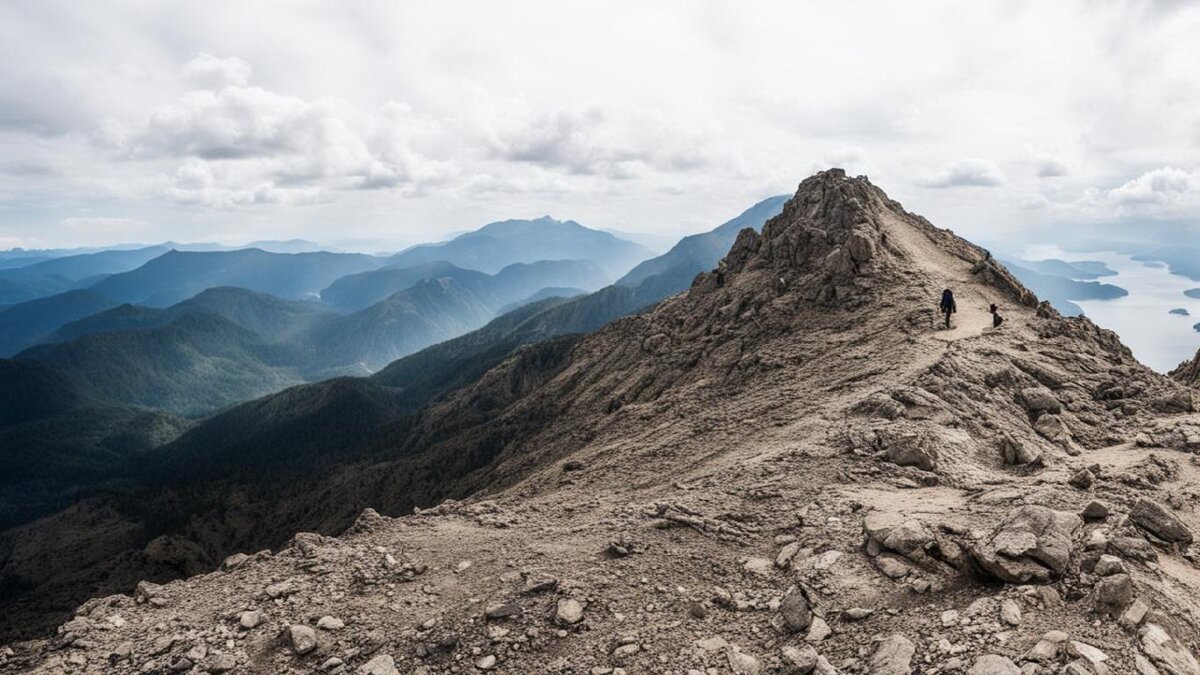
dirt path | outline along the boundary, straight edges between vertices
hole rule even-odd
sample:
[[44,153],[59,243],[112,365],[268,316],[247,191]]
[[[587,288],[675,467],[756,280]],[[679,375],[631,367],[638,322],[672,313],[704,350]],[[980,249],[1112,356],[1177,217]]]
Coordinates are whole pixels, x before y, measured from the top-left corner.
[[[996,289],[979,283],[971,276],[971,264],[948,253],[919,230],[897,218],[885,218],[882,223],[889,240],[899,244],[917,264],[932,286],[950,289],[954,292],[958,311],[952,316],[950,329],[944,329],[940,322],[932,336],[935,340],[950,342],[980,335],[991,326],[992,319],[988,309],[991,303],[997,301]],[[932,297],[931,303],[937,302],[937,297]]]

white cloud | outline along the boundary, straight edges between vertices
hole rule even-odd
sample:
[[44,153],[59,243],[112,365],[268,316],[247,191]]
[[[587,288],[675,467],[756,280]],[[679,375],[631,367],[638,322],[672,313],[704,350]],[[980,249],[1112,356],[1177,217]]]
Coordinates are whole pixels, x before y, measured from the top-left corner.
[[992,162],[982,159],[965,159],[946,164],[935,176],[922,182],[925,187],[934,188],[979,187],[995,187],[1004,184],[1004,176],[999,168]]
[[297,0],[279,12],[258,3],[159,6],[46,0],[0,6],[0,233],[27,241],[81,238],[61,222],[65,213],[137,218],[156,239],[205,239],[269,229],[279,236],[435,239],[445,230],[470,228],[488,220],[549,212],[614,229],[676,231],[684,224],[717,223],[765,195],[790,190],[811,170],[835,164],[866,175],[909,207],[968,236],[1152,211],[1200,221],[1195,188],[1177,194],[1166,175],[1135,182],[1148,168],[1169,167],[1195,177],[1200,170],[1198,147],[1200,5],[1177,2],[1169,12],[1151,0],[1039,3],[967,3],[948,13],[927,3],[799,3],[765,0],[752,13],[729,1],[643,6],[631,0],[553,5],[527,0],[473,5],[470,12],[439,3],[361,5]]
[[1195,175],[1173,167],[1166,167],[1146,172],[1106,193],[1107,198],[1116,205],[1164,205],[1177,203],[1186,199],[1195,199],[1200,188],[1200,182]]
[[1045,155],[1035,159],[1035,171],[1038,178],[1052,178],[1064,176],[1069,173],[1069,165],[1063,160],[1053,156]]
[[230,86],[246,86],[250,81],[252,74],[252,67],[245,61],[236,57],[218,58],[206,53],[200,53],[185,65],[183,71],[186,78],[194,84],[200,87],[215,90]]

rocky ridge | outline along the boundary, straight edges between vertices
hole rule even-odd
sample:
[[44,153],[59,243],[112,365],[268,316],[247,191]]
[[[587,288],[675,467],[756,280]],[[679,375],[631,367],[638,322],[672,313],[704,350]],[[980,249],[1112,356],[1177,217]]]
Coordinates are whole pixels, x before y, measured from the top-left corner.
[[[69,673],[141,672],[354,673],[738,673],[1200,674],[1193,650],[1200,635],[1200,576],[1192,550],[1200,422],[1191,390],[1140,365],[1114,335],[1081,318],[1064,318],[1032,296],[984,251],[908,212],[868,181],[833,170],[810,177],[760,235],[745,230],[716,270],[698,277],[690,291],[570,344],[567,359],[496,410],[486,423],[498,450],[476,474],[476,494],[392,519],[368,509],[338,538],[301,532],[282,550],[232,555],[219,572],[88,601],[53,637],[0,647],[0,672]],[[425,412],[424,444],[446,443],[456,432],[441,426],[479,390],[468,387]],[[935,305],[942,287],[954,287],[960,308],[952,329],[938,329]],[[1009,321],[994,331],[985,310],[996,301]],[[311,501],[310,508],[332,508],[338,493]],[[505,365],[482,378],[504,379]]]

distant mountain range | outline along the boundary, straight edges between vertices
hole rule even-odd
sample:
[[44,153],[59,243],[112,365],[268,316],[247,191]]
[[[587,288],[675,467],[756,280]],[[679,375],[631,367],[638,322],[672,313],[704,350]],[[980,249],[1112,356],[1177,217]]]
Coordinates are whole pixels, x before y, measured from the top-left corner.
[[616,277],[653,254],[649,249],[604,232],[587,228],[572,220],[561,221],[545,216],[534,220],[508,220],[491,223],[477,230],[460,235],[447,242],[418,245],[394,255],[387,267],[402,268],[439,261],[492,274],[498,273],[505,267],[514,263],[530,263],[548,260],[587,260]]
[[284,299],[317,299],[321,290],[342,276],[379,268],[385,261],[373,256],[324,252],[289,254],[270,253],[256,248],[224,252],[192,252],[170,251],[131,271],[111,276],[92,286],[91,290],[116,301],[158,307],[165,307],[187,299],[209,288],[220,286],[235,286],[268,293]]
[[1089,279],[1116,274],[1099,262],[1080,263],[1067,263],[1058,259],[1031,263],[1026,261],[1018,263],[1002,261],[1011,273],[1041,299],[1049,301],[1058,311],[1068,316],[1081,316],[1084,310],[1072,301],[1113,299],[1127,296],[1129,291],[1118,286],[1092,280],[1082,281],[1078,279]]
[[[567,299],[544,287],[517,299],[515,308],[489,322],[496,302],[547,280],[536,273],[593,275],[596,271],[576,261],[509,265],[493,276],[437,262],[425,270],[436,278],[423,279],[364,309],[342,315],[323,302],[286,300],[239,288],[214,288],[166,308],[117,305],[49,331],[44,344],[22,353],[21,360],[0,362],[23,377],[0,378],[0,396],[43,403],[0,426],[0,455],[12,448],[35,448],[43,434],[80,449],[80,466],[70,468],[70,454],[56,449],[41,461],[24,453],[25,479],[12,478],[6,492],[0,492],[0,524],[20,522],[118,474],[131,474],[126,464],[153,448],[173,448],[153,470],[161,476],[180,469],[197,478],[231,470],[222,458],[239,457],[235,466],[277,477],[284,470],[306,471],[367,453],[385,441],[389,425],[518,353],[527,353],[523,372],[533,377],[557,361],[575,338],[687,288],[696,273],[717,265],[720,244],[705,248],[682,242],[655,263],[656,275]],[[779,207],[760,204],[706,235],[696,236],[732,243],[740,226],[759,228]],[[294,387],[243,403],[237,403],[302,380],[380,370],[370,378],[337,378]],[[226,409],[196,423],[138,407],[163,408],[184,414]],[[499,290],[484,291],[469,285],[500,280]],[[528,385],[520,379],[496,385],[496,391]],[[48,474],[71,476],[70,480],[35,482]]]
[[451,278],[474,293],[494,311],[508,304],[522,300],[547,287],[566,287],[594,290],[612,280],[598,265],[586,260],[543,260],[530,263],[512,263],[493,275],[466,269],[445,261],[428,262],[401,268],[393,267],[350,275],[340,278],[320,293],[321,300],[336,309],[343,311],[355,311],[380,301],[425,279],[438,278]]

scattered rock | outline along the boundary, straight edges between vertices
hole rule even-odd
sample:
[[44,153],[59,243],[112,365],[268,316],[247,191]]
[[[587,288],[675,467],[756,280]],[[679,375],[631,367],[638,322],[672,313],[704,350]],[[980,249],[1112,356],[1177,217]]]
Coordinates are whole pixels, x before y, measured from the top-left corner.
[[242,628],[249,629],[253,629],[262,623],[263,615],[260,610],[250,610],[242,612],[239,616],[239,624]]
[[812,622],[813,616],[809,601],[803,590],[797,588],[784,597],[779,607],[779,613],[783,628],[790,633],[796,633],[808,629]]
[[1102,520],[1107,518],[1109,514],[1109,510],[1107,506],[1101,502],[1093,500],[1087,504],[1080,515],[1086,520]]
[[345,627],[345,623],[342,620],[332,616],[327,615],[320,618],[317,623],[317,627],[323,630],[330,631],[335,631],[340,630]]
[[1193,536],[1189,528],[1176,516],[1160,504],[1145,498],[1139,498],[1129,513],[1129,520],[1138,527],[1169,543],[1190,544],[1193,540]]
[[1155,665],[1170,675],[1200,675],[1200,665],[1185,645],[1181,644],[1169,635],[1163,627],[1154,623],[1147,623],[1139,631],[1142,649]]
[[288,627],[288,632],[290,643],[294,652],[300,655],[304,655],[309,653],[316,649],[317,645],[317,640],[315,632],[311,627],[297,624],[294,624]]
[[567,626],[573,625],[582,621],[584,614],[584,607],[579,601],[573,598],[563,598],[558,601],[555,614],[555,622],[560,625]]
[[358,671],[360,675],[400,675],[395,665],[395,661],[391,655],[383,654],[374,657],[361,667]]
[[1075,514],[1057,511],[1045,507],[1029,505],[1017,508],[1005,520],[983,543],[971,550],[974,561],[987,573],[1008,583],[1045,583],[1059,577],[1066,568],[1071,553],[1074,534],[1082,525],[1082,520]]
[[1075,473],[1069,480],[1069,484],[1079,489],[1084,490],[1090,489],[1095,482],[1095,476],[1089,469],[1085,468]]
[[785,671],[791,675],[809,675],[816,666],[819,656],[815,648],[809,645],[797,646],[785,646],[782,650],[782,660],[785,667]]
[[1122,573],[1104,577],[1095,585],[1095,602],[1098,609],[1115,615],[1121,612],[1133,599],[1133,583],[1130,575]]
[[727,653],[727,658],[730,668],[735,675],[760,675],[763,671],[763,667],[760,661],[756,658],[735,649],[730,649]]
[[992,654],[987,654],[979,657],[967,673],[967,675],[1021,675],[1021,669],[1016,666],[1011,660],[1003,656]]
[[1034,661],[1045,664],[1053,663],[1057,660],[1068,639],[1068,635],[1061,631],[1054,630],[1045,633],[1037,643],[1024,655],[1023,660]]
[[911,675],[911,662],[915,652],[915,645],[903,635],[893,634],[882,640],[871,655],[869,661],[869,670],[872,675]]
[[1002,622],[1010,626],[1016,626],[1020,625],[1022,619],[1022,615],[1020,607],[1016,601],[1012,599],[1005,599],[1001,602],[1000,609],[1000,617]]

